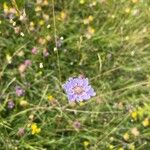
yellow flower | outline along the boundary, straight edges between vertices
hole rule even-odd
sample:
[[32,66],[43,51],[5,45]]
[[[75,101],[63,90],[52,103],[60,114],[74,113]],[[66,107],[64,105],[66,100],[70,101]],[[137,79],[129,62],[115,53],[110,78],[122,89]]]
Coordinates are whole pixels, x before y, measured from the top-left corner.
[[137,115],[138,115],[136,111],[133,111],[131,114],[132,118],[135,120],[137,120]]
[[94,34],[95,33],[95,29],[91,27],[88,27],[88,31],[90,34]]
[[125,11],[126,13],[130,13],[131,9],[130,11],[130,8],[126,8]]
[[79,0],[80,4],[84,4],[85,2],[85,0],[80,0],[80,2]]
[[22,50],[18,52],[17,55],[17,56],[21,57],[24,56],[25,52],[24,54],[24,50],[23,52]]
[[39,68],[43,69],[42,68],[44,67],[42,62],[40,63],[39,64]]
[[48,30],[51,26],[49,23],[47,26]]
[[40,20],[39,23],[39,25],[43,26],[44,24],[44,20]]
[[127,141],[129,140],[129,134],[127,133],[126,132],[123,136],[124,140]]
[[84,19],[83,22],[84,24],[88,24],[88,22],[89,24],[88,19]]
[[45,39],[42,37],[41,36],[38,40],[38,43],[42,45],[44,45],[46,43],[46,39]]
[[150,124],[150,122],[148,118],[145,118],[143,122],[142,123],[144,127],[148,127]]
[[114,148],[114,146],[110,144],[109,147],[110,150],[113,150]]
[[110,137],[110,141],[114,141],[114,137]]
[[54,100],[54,98],[51,94],[50,96],[49,94],[48,99],[50,101]]
[[50,41],[51,40],[51,36],[49,35],[47,35],[46,38],[47,41]]
[[89,5],[92,6],[96,6],[97,2],[96,0],[92,0],[94,1]]
[[41,132],[41,128],[38,128],[36,124],[37,123],[33,123],[31,126],[33,136],[35,134],[37,134]]
[[113,20],[116,16],[115,15],[111,15],[111,17]]
[[35,29],[35,23],[31,21],[30,23],[29,30],[32,31]]
[[84,106],[86,104],[84,102],[80,102],[79,104],[80,106]]
[[34,115],[32,114],[30,114],[29,119],[32,120],[34,119]]
[[48,0],[44,0],[43,5],[47,6],[48,4]]
[[32,20],[30,23],[30,27],[31,25],[32,27],[36,25],[35,24]]
[[16,22],[13,22],[13,24],[11,24],[15,27],[16,26]]
[[136,3],[140,0],[132,0],[133,3]]
[[85,24],[88,24],[93,21],[93,16],[90,15],[89,17],[83,20],[84,25]]
[[8,10],[9,9],[6,2],[4,2],[3,5],[3,9],[7,9]]
[[20,106],[25,107],[29,104],[28,103],[26,100],[21,100],[20,102]]
[[42,10],[43,9],[39,6],[36,6],[35,9],[36,12],[38,12]]
[[9,8],[6,2],[4,2],[3,5],[4,13],[8,13],[9,12]]
[[24,33],[22,32],[20,32],[20,34],[23,38],[24,37]]
[[86,147],[90,144],[89,141],[84,141],[83,143],[84,147]]
[[89,40],[93,35],[95,33],[95,29],[91,27],[89,27],[88,26],[87,31],[85,35]]
[[49,20],[49,15],[47,14],[43,14],[43,19],[47,21]]
[[93,16],[90,15],[88,18],[88,19],[91,23],[93,20]]
[[129,40],[129,36],[126,36],[125,39],[127,42]]
[[138,137],[140,133],[136,127],[135,127],[131,129],[131,133],[135,136],[137,137],[137,135]]
[[12,14],[18,15],[16,9],[14,8],[9,8],[9,13],[13,13]]
[[11,64],[12,60],[12,57],[8,54],[6,54],[6,59],[9,64]]
[[61,20],[65,20],[67,16],[66,12],[62,11],[60,14],[60,16]]
[[129,150],[135,150],[135,145],[134,144],[130,144],[129,146]]

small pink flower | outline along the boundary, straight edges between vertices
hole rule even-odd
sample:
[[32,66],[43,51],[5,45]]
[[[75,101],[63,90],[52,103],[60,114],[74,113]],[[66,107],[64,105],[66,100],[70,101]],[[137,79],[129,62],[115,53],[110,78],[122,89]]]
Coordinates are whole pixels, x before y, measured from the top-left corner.
[[17,134],[17,135],[21,137],[22,136],[25,134],[25,129],[23,128],[19,128]]
[[75,121],[73,124],[74,128],[78,129],[81,128],[81,123],[79,121]]
[[43,52],[44,57],[50,56],[49,55],[49,53],[47,49],[44,49]]
[[13,109],[15,105],[14,101],[10,100],[9,99],[7,107],[10,109]]
[[32,62],[31,64],[31,60],[28,59],[24,61],[24,63],[27,67],[30,66],[31,66]]
[[18,68],[18,69],[21,74],[25,72],[26,68],[26,65],[24,64],[20,64]]
[[33,55],[34,54],[37,54],[37,48],[33,47],[31,51]]

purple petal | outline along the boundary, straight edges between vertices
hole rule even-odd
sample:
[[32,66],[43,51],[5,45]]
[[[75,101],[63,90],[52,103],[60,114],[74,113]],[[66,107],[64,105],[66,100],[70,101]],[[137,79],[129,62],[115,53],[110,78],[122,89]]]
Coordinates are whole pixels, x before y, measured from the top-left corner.
[[85,92],[89,91],[91,88],[91,86],[84,86],[84,88]]
[[24,91],[25,92],[21,87],[17,86],[15,90],[16,90],[16,94],[17,96],[21,96],[24,95]]
[[83,81],[82,85],[84,86],[88,86],[89,85],[89,81],[88,78],[84,78],[86,79],[83,79]]
[[93,88],[91,88],[87,91],[87,95],[88,94],[91,96],[95,96],[96,94]]
[[75,92],[71,89],[67,89],[66,92],[68,95],[73,95],[74,93]]
[[83,79],[82,78],[78,78],[77,83],[78,86],[83,86]]
[[82,94],[82,99],[85,100],[87,100],[91,98],[89,94],[85,93]]
[[83,101],[83,99],[82,95],[77,95],[76,101],[81,102],[79,101]]
[[77,79],[74,79],[70,81],[70,83],[72,86],[73,87],[77,86]]
[[64,89],[66,90],[72,88],[72,85],[68,80],[63,86]]
[[74,102],[76,100],[76,96],[74,95],[68,95],[68,98],[70,102]]

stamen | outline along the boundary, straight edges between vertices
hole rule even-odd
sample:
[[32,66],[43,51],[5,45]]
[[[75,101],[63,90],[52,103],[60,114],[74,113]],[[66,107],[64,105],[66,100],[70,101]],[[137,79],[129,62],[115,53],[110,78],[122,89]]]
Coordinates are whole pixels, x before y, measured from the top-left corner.
[[79,95],[83,93],[84,92],[83,87],[79,86],[75,86],[74,89],[73,87],[74,93]]

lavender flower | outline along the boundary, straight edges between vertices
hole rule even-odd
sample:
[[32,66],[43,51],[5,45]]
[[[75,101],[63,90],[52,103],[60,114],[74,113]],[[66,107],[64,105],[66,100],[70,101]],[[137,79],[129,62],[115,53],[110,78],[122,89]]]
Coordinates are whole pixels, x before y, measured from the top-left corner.
[[16,95],[19,96],[23,96],[25,92],[21,87],[17,86],[15,90],[16,90]]
[[70,102],[81,101],[90,99],[91,97],[96,95],[96,92],[95,94],[94,90],[89,84],[88,78],[77,77],[75,78],[69,78],[69,79],[63,86],[64,89],[67,94],[69,101]]
[[11,100],[9,100],[8,103],[7,107],[10,109],[13,109],[15,105],[13,101]]

